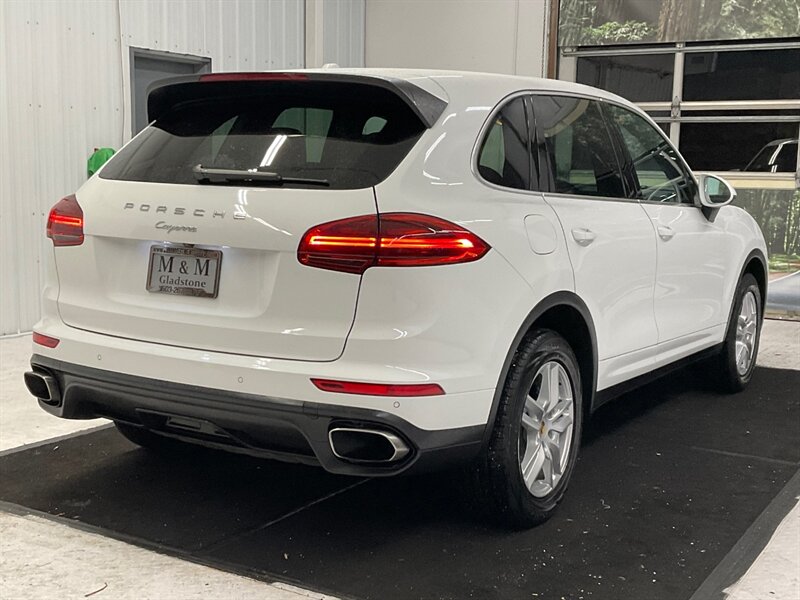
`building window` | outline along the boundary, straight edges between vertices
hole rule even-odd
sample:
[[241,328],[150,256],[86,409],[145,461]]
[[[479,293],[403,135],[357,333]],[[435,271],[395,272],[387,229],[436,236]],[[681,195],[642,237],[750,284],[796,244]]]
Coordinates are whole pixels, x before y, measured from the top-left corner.
[[788,176],[793,173],[800,175],[795,141],[800,137],[800,68],[800,40],[776,43],[717,44],[683,43],[646,47],[627,46],[562,49],[560,73],[562,77],[611,91],[639,104],[662,128],[679,148],[692,169],[731,172],[745,172]]
[[604,56],[590,56],[578,58],[577,67],[577,82],[608,90],[635,102],[655,102],[660,101],[669,102],[672,96],[674,69],[674,56],[667,54],[635,54],[637,55]]

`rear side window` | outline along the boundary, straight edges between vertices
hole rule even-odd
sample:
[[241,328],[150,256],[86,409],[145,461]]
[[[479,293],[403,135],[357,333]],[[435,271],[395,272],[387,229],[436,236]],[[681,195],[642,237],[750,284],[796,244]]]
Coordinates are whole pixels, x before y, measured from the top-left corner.
[[611,138],[597,102],[586,99],[562,96],[534,96],[534,113],[538,130],[544,138],[543,142],[549,161],[554,182],[552,191],[567,194],[619,198],[625,198],[625,190]]
[[523,97],[518,97],[505,105],[495,117],[486,133],[479,153],[478,170],[481,177],[488,182],[505,187],[520,189],[530,189],[531,161],[528,122]]
[[[360,84],[324,82],[260,82],[236,87],[215,83],[198,83],[208,94],[194,94],[192,99],[174,106],[116,155],[102,171],[100,176],[106,179],[163,183],[196,184],[194,167],[242,171],[257,170],[278,174],[283,178],[313,179],[332,189],[353,189],[373,186],[388,177],[424,132],[425,126],[406,104],[391,91]],[[283,187],[305,187],[304,183],[286,182]],[[250,182],[233,185],[257,185]]]

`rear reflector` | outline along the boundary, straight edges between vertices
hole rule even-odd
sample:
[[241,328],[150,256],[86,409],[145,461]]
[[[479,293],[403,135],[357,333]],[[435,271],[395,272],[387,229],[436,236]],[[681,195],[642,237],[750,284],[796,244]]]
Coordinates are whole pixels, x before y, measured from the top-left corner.
[[60,343],[59,339],[48,336],[35,332],[33,332],[32,337],[33,342],[39,345],[44,346],[48,348],[55,348]]
[[49,214],[47,224],[47,237],[52,239],[54,246],[72,246],[81,245],[84,240],[84,219],[83,212],[73,194],[62,199],[53,206]]
[[303,236],[298,249],[298,260],[305,265],[332,270],[360,274],[371,266],[397,267],[432,266],[470,262],[480,259],[491,247],[476,235],[460,226],[433,216],[411,213],[385,213],[387,214],[359,216],[322,224],[311,229]]
[[430,396],[445,395],[444,391],[440,385],[431,383],[423,384],[380,384],[320,379],[311,378],[312,383],[319,389],[323,391],[350,394],[379,396],[402,397]]

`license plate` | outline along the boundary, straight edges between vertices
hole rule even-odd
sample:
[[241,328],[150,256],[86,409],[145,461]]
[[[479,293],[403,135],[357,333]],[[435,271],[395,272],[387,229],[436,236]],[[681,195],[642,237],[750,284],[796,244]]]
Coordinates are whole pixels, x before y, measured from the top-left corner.
[[150,292],[209,298],[217,298],[222,252],[218,250],[164,246],[151,246],[146,289]]

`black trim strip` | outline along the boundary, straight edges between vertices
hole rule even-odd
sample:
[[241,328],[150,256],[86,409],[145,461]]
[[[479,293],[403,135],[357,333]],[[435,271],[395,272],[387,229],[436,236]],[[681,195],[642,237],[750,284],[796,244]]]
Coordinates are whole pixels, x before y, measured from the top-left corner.
[[675,371],[719,353],[724,345],[723,342],[668,364],[649,372],[596,392],[593,408],[596,409],[608,402],[626,393],[663,377]]

